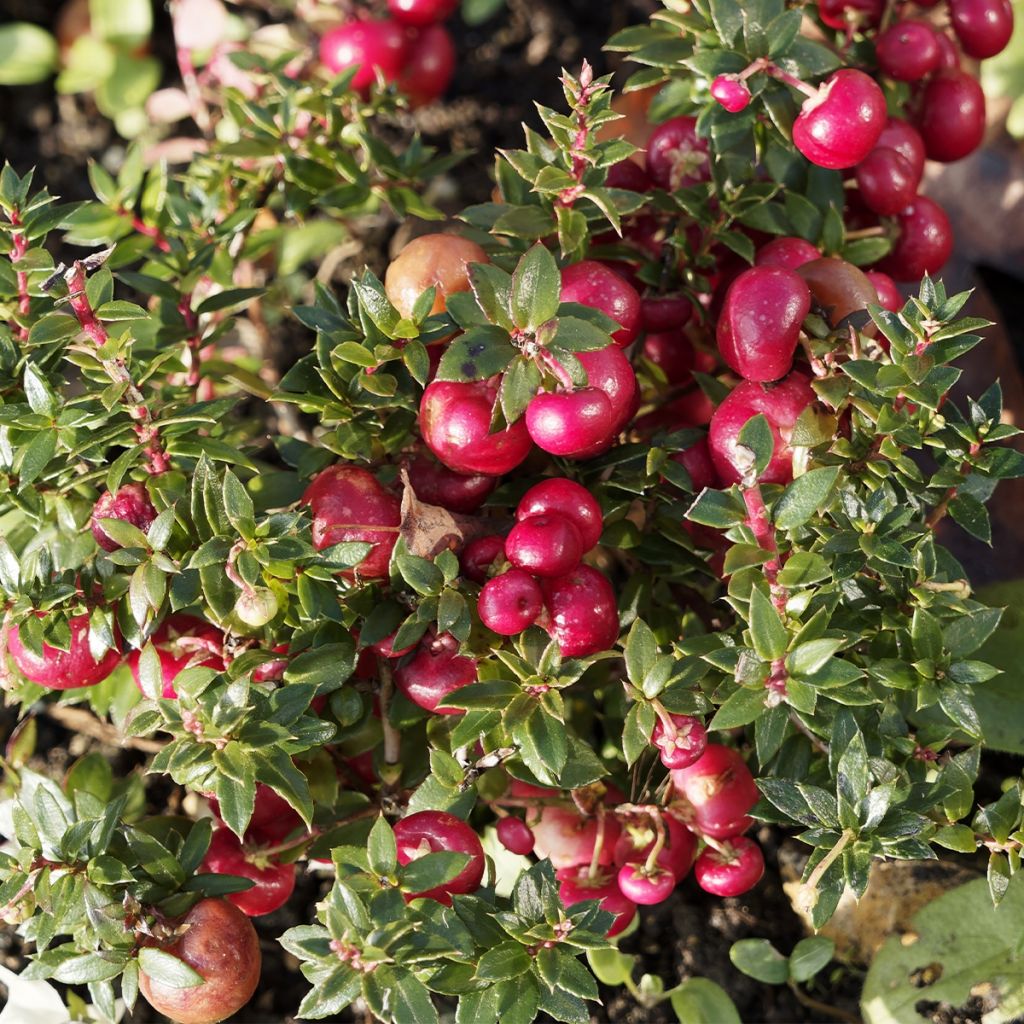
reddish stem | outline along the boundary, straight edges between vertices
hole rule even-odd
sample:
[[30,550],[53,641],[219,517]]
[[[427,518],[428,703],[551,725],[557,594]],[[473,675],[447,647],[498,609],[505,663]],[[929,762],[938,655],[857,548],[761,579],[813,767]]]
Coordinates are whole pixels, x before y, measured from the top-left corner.
[[122,215],[131,216],[133,228],[139,233],[154,240],[155,245],[160,251],[166,253],[171,251],[171,246],[159,228],[145,223],[138,215],[129,210],[123,208],[119,211]]
[[570,173],[577,184],[562,190],[557,201],[558,205],[570,208],[585,190],[583,180],[588,164],[585,154],[590,128],[586,109],[592,97],[593,72],[590,63],[584,60],[579,80],[579,88],[576,105],[576,129],[571,144],[572,165]]
[[[28,290],[28,272],[19,270],[16,274],[18,293],[18,309],[21,316],[27,318],[30,312],[30,298]],[[24,256],[28,249],[28,241],[22,233],[15,230],[12,234],[12,247],[10,251],[10,257],[12,261],[16,262]],[[29,329],[26,325],[16,326],[16,333],[19,339],[23,341],[27,340],[29,333]],[[13,210],[10,215],[10,221],[12,228],[20,227],[21,222],[18,210]]]
[[815,98],[820,90],[784,70],[767,58],[757,58],[741,72],[732,77],[737,81],[742,82],[757,73],[763,72],[769,75],[799,91],[809,98]]
[[187,382],[188,386],[198,388],[200,381],[200,357],[201,337],[198,316],[195,311],[191,308],[192,294],[187,292],[182,298],[178,306],[178,311],[183,317],[188,335],[186,342],[189,351],[190,361]]
[[778,574],[781,569],[774,527],[770,519],[759,484],[743,488],[743,496],[748,515],[748,523],[759,546],[773,555],[763,566],[764,573],[769,585],[773,603],[780,613],[784,611],[788,595],[786,589],[778,583]]

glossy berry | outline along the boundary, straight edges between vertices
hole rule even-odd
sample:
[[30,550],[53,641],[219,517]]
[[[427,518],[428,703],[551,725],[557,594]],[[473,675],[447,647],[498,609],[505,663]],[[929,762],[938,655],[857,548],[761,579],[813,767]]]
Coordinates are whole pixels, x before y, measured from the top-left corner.
[[556,872],[559,885],[559,897],[567,908],[588,900],[599,900],[601,909],[614,915],[614,920],[607,933],[607,937],[612,938],[626,929],[636,914],[636,905],[622,893],[615,877],[607,871],[599,871],[591,877],[586,866],[575,866],[562,869]]
[[643,356],[660,369],[669,385],[679,385],[691,381],[695,358],[693,347],[686,336],[677,329],[660,332],[650,332],[645,335],[641,351]]
[[[301,817],[275,790],[262,783],[256,783],[253,812],[245,834],[246,840],[257,844],[272,845],[281,842],[304,827]],[[216,797],[209,797],[209,804],[214,815],[220,818],[220,807]]]
[[880,135],[876,147],[895,150],[907,159],[910,163],[915,181],[915,189],[922,179],[926,157],[925,144],[918,130],[905,119],[890,117]]
[[120,548],[120,544],[108,535],[102,523],[103,519],[112,519],[127,522],[145,533],[158,515],[150,499],[144,483],[129,483],[123,485],[115,492],[104,492],[94,505],[91,517],[91,531],[97,543],[103,550],[111,552]]
[[928,197],[919,195],[897,218],[898,233],[892,250],[879,265],[879,269],[891,275],[896,281],[917,282],[927,273],[933,275],[937,273],[947,261],[952,252],[953,238],[951,225],[942,207]]
[[693,304],[681,294],[669,294],[644,297],[641,301],[641,320],[644,330],[653,332],[668,331],[685,326],[693,316]]
[[182,988],[151,977],[142,969],[139,974],[139,990],[148,1003],[158,1012],[181,1024],[214,1024],[231,1016],[250,1000],[260,980],[261,958],[259,939],[248,917],[226,899],[209,898],[198,901],[175,925],[176,938],[166,943],[148,940],[196,971],[203,978],[204,984]]
[[440,461],[454,471],[469,474],[502,475],[519,465],[528,455],[532,445],[525,418],[504,429],[491,434],[490,427],[492,412],[497,396],[497,384],[491,381],[451,382],[434,380],[425,390],[420,404],[419,421],[423,439]]
[[612,437],[616,436],[628,425],[639,406],[639,386],[632,365],[617,345],[610,345],[602,349],[576,353],[577,358],[587,375],[588,386],[604,392],[610,402]]
[[517,635],[534,623],[543,608],[543,595],[539,585],[530,573],[518,568],[514,568],[487,581],[482,588],[478,602],[478,613],[484,625],[495,633],[508,636]]
[[867,309],[868,305],[876,300],[874,289],[863,271],[849,262],[836,257],[823,257],[800,267],[797,272],[808,284],[814,304],[825,316],[831,327],[837,328],[850,316]]
[[367,95],[379,71],[387,84],[397,82],[408,59],[408,43],[401,26],[391,19],[375,20],[354,21],[330,30],[321,38],[319,51],[320,59],[331,74],[338,74],[353,67],[358,68],[352,81],[352,88]]
[[487,535],[468,542],[460,554],[460,567],[462,574],[474,582],[482,584],[487,580],[490,567],[498,560],[505,561],[504,538],[498,535]]
[[419,456],[408,467],[409,482],[418,499],[425,503],[440,506],[456,513],[469,514],[475,513],[498,485],[495,477],[479,474],[469,475],[458,473],[426,456]]
[[[221,630],[202,619],[186,614],[179,613],[170,616],[153,634],[152,643],[158,655],[162,676],[162,689],[159,696],[172,700],[178,696],[173,682],[181,672],[189,668],[202,667],[223,671],[225,667],[223,654],[225,638]],[[141,652],[133,649],[127,660],[135,685],[145,694],[140,668]]]
[[428,711],[443,715],[462,715],[461,709],[437,706],[455,690],[477,682],[477,664],[474,659],[457,653],[459,645],[457,640],[449,634],[443,634],[437,637],[425,639],[413,657],[395,672],[394,679],[398,688],[409,700]]
[[626,898],[640,905],[653,905],[663,902],[674,890],[676,883],[675,875],[669,870],[657,866],[649,873],[642,864],[628,863],[620,868],[616,878],[620,890]]
[[661,761],[668,769],[679,769],[688,767],[697,761],[703,754],[707,746],[707,732],[703,724],[693,716],[671,714],[673,729],[670,731],[662,719],[657,720],[651,737],[653,745],[658,749]]
[[581,565],[565,576],[542,582],[545,604],[550,620],[547,630],[557,642],[563,657],[582,657],[610,649],[618,639],[619,631],[618,611],[614,592],[608,580],[601,572],[586,565]]
[[980,146],[984,136],[986,111],[984,93],[977,79],[965,71],[953,70],[940,72],[930,80],[923,94],[919,118],[919,125],[928,157],[941,162],[953,162],[970,154]]
[[225,897],[249,917],[260,916],[277,910],[286,903],[295,888],[295,864],[282,864],[271,857],[265,857],[262,864],[257,856],[247,854],[237,836],[225,826],[214,831],[209,848],[200,869],[203,873],[240,876],[254,882],[254,887]]
[[936,31],[936,37],[940,51],[940,59],[938,65],[938,70],[958,70],[961,66],[961,52],[956,42],[947,34],[943,31]]
[[[362,542],[372,544],[371,549],[354,570],[362,578],[381,578],[387,576],[390,558],[398,537],[398,527],[401,521],[400,500],[380,484],[371,472],[358,466],[339,464],[326,468],[313,480],[301,499],[310,506],[312,517],[312,540],[317,550],[323,550],[344,542]],[[352,576],[353,570],[346,570],[345,575]]]
[[791,236],[782,236],[765,243],[756,251],[755,266],[779,267],[790,270],[794,270],[803,264],[820,258],[821,252],[816,246],[802,238]]
[[404,866],[426,854],[445,851],[469,854],[470,859],[456,877],[434,888],[408,895],[407,899],[430,898],[446,905],[451,905],[451,895],[471,893],[479,888],[484,874],[485,860],[483,849],[475,831],[462,820],[447,812],[432,810],[426,810],[407,815],[394,825],[398,862]]
[[672,455],[672,460],[683,466],[690,478],[692,491],[695,495],[706,488],[717,488],[719,481],[711,458],[707,439],[702,437],[687,448]]
[[504,847],[514,854],[525,856],[533,852],[535,841],[534,834],[524,822],[516,817],[509,816],[499,819],[496,826],[497,837]]
[[710,164],[706,140],[697,135],[695,117],[679,116],[665,122],[653,130],[647,145],[646,165],[649,176],[658,187],[671,191],[695,185],[710,179]]
[[602,263],[594,260],[583,260],[563,268],[561,272],[561,302],[578,303],[600,311],[620,325],[620,329],[610,335],[617,346],[625,348],[635,339],[639,331],[640,317],[640,298],[635,288],[619,274]]
[[953,29],[965,53],[973,58],[982,59],[994,56],[1004,50],[1013,34],[1014,16],[1011,0],[949,0],[949,11]]
[[623,189],[642,193],[650,190],[652,183],[645,169],[633,159],[626,159],[610,166],[607,170],[607,176],[605,182],[606,187]]
[[434,233],[419,236],[408,242],[387,268],[384,282],[386,295],[403,317],[410,318],[417,300],[429,287],[436,289],[431,314],[445,311],[447,296],[470,290],[469,272],[472,264],[488,262],[487,255],[478,244],[457,235]]
[[547,479],[531,487],[523,496],[516,509],[516,519],[520,521],[533,516],[553,513],[565,517],[579,529],[584,554],[599,543],[603,527],[603,516],[600,505],[590,492],[580,484],[565,478],[558,477]]
[[938,67],[941,57],[941,51],[935,32],[927,22],[913,19],[907,19],[894,24],[879,35],[876,44],[876,55],[880,69],[894,80],[909,82],[918,81],[934,71]]
[[722,851],[707,846],[697,858],[694,867],[695,878],[703,890],[717,896],[728,897],[739,896],[753,888],[760,880],[764,873],[764,859],[760,847],[751,839],[739,835],[724,842]]
[[855,166],[873,149],[886,122],[887,114],[884,95],[873,79],[860,70],[846,68],[833,73],[815,96],[805,100],[793,126],[793,141],[799,151],[814,164],[831,169],[839,169]]
[[839,30],[860,29],[877,25],[881,19],[884,8],[884,0],[818,0],[819,16],[828,27]]
[[913,168],[909,161],[896,150],[876,147],[856,168],[856,180],[863,202],[874,212],[881,216],[891,216],[897,214],[911,202],[916,194],[918,182],[915,177]]
[[752,825],[748,813],[759,799],[759,790],[742,756],[734,749],[717,744],[708,744],[700,758],[686,768],[672,770],[671,777],[675,788],[692,808],[695,826],[698,831],[716,838],[727,838],[741,833]]
[[[669,814],[662,814],[662,824],[666,831],[666,841],[657,859],[659,865],[671,871],[677,883],[688,874],[693,864],[697,850],[697,839],[691,831]],[[656,824],[649,818],[638,819],[632,818],[626,821],[614,850],[614,862],[620,866],[629,862],[637,863],[646,860],[657,838]]]
[[735,113],[742,111],[750,104],[751,94],[749,88],[735,75],[721,74],[713,80],[710,91],[713,98],[728,112]]
[[107,678],[121,661],[121,653],[112,647],[97,660],[92,655],[89,643],[89,615],[83,614],[68,619],[70,638],[67,651],[54,648],[43,642],[41,657],[22,644],[18,626],[9,627],[6,634],[7,652],[21,675],[32,682],[53,690],[64,690],[92,686]]
[[456,47],[448,30],[443,25],[432,25],[421,29],[411,28],[406,30],[407,44],[409,56],[399,78],[398,88],[408,97],[413,108],[424,106],[441,98],[447,90],[455,71],[457,60]]
[[446,20],[454,14],[458,6],[458,0],[388,0],[387,6],[390,14],[402,24],[419,27],[430,25]]
[[878,296],[878,304],[890,312],[897,312],[903,309],[904,300],[896,284],[889,275],[879,271],[868,271],[866,275],[874,287]]
[[564,576],[579,564],[584,550],[580,532],[571,520],[555,512],[527,516],[518,521],[506,537],[505,548],[507,557],[513,565],[539,577],[555,577]]
[[610,400],[604,392],[594,387],[585,387],[573,391],[541,392],[529,402],[524,420],[530,439],[543,450],[555,455],[571,458],[585,458],[599,453],[609,447],[615,436],[613,409]]
[[[583,816],[574,808],[553,804],[541,807],[537,821],[531,821],[537,857],[550,859],[556,870],[591,863],[599,830],[599,820],[597,815]],[[604,836],[601,849],[598,855],[598,863],[602,865],[612,865],[614,849],[620,833],[620,827],[614,815],[604,814]]]

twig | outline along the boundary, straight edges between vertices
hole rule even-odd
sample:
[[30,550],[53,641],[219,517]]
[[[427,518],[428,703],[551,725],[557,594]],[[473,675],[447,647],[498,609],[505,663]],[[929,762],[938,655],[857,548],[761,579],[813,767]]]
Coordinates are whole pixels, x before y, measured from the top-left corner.
[[142,737],[124,737],[115,726],[98,718],[86,709],[64,704],[48,704],[43,707],[47,716],[70,730],[89,736],[106,744],[124,749],[134,749],[147,753],[156,753],[164,748],[166,742]]
[[797,984],[790,980],[789,987],[798,1001],[807,1008],[844,1022],[848,1024],[861,1024],[861,1018],[844,1010],[819,1001],[801,990]]
[[399,732],[390,721],[390,707],[394,694],[394,683],[391,669],[385,658],[378,658],[378,671],[381,682],[380,703],[380,711],[384,742],[384,760],[386,765],[392,766],[399,763],[400,755],[401,736]]

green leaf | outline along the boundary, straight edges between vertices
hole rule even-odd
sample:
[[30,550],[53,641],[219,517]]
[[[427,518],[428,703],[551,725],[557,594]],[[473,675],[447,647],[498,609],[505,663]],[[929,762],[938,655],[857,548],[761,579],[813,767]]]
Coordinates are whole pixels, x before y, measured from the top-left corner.
[[199,973],[176,956],[155,947],[143,947],[139,952],[139,960],[141,968],[149,977],[163,985],[176,989],[191,988],[204,984],[204,979]]
[[735,942],[731,947],[729,953],[731,962],[743,973],[766,984],[784,984],[789,976],[789,961],[766,939],[745,939]]
[[725,990],[720,986],[706,978],[690,978],[673,990],[669,997],[671,1006],[680,1024],[743,1024],[735,1005]]
[[56,70],[58,63],[58,48],[54,36],[36,25],[24,22],[14,22],[0,26],[0,85],[22,85],[43,81]]
[[480,959],[477,966],[476,977],[482,980],[497,982],[516,978],[530,970],[531,962],[530,957],[519,942],[511,940],[502,943],[486,951]]
[[813,977],[832,960],[835,949],[834,941],[822,936],[813,936],[801,940],[794,948],[789,959],[789,976],[794,982],[801,983],[808,981]]
[[747,421],[738,433],[736,444],[751,451],[753,462],[752,476],[759,476],[767,467],[774,453],[774,438],[771,427],[763,414],[758,413]]
[[375,874],[386,877],[392,875],[397,867],[397,846],[393,831],[385,818],[381,815],[376,820],[369,834],[367,850],[371,869]]
[[561,280],[555,259],[546,247],[538,242],[527,251],[517,265],[512,278],[510,305],[513,322],[519,329],[533,332],[557,315],[560,298]]
[[517,355],[517,350],[510,343],[507,332],[500,327],[488,325],[471,327],[462,334],[450,342],[441,360],[437,373],[437,379],[445,381],[466,381],[485,380],[504,371]]
[[784,656],[789,642],[789,636],[779,615],[769,598],[759,588],[751,591],[749,626],[753,645],[762,661],[771,662]]
[[624,651],[628,679],[636,686],[641,687],[644,680],[653,667],[658,655],[658,645],[654,633],[642,619],[636,619],[627,636]]
[[819,509],[825,505],[838,479],[840,467],[836,466],[810,470],[794,480],[787,488],[773,509],[773,518],[777,527],[784,530],[790,530],[802,526],[816,514]]
[[766,695],[764,689],[753,689],[742,687],[730,696],[718,709],[709,725],[709,729],[716,730],[730,729],[749,724],[759,717],[765,710]]

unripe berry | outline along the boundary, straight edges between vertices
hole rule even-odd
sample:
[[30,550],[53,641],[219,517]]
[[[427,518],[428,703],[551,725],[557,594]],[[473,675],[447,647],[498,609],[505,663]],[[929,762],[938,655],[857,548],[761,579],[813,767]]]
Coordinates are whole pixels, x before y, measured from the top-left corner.
[[444,851],[469,854],[469,861],[456,877],[434,888],[407,896],[407,899],[430,898],[446,905],[451,905],[451,895],[470,893],[478,889],[483,878],[485,863],[483,848],[474,830],[462,820],[446,811],[426,810],[407,815],[394,825],[398,864],[406,865],[424,855]]
[[516,817],[509,816],[500,819],[497,823],[496,828],[498,839],[506,849],[515,854],[526,856],[533,852],[535,843],[534,834],[524,822]]
[[424,106],[439,99],[446,91],[455,71],[457,60],[455,45],[449,32],[444,26],[437,24],[420,29],[412,28],[405,30],[409,55],[398,81],[399,89],[408,96],[413,108]]
[[1013,7],[1010,0],[949,0],[949,10],[953,28],[965,53],[974,58],[982,59],[994,56],[1004,50],[1013,33],[1014,19]]
[[876,55],[880,69],[886,74],[899,81],[911,82],[920,80],[936,69],[941,58],[941,51],[935,32],[927,22],[911,19],[896,22],[879,36],[876,43]]
[[880,88],[869,76],[859,70],[847,68],[834,72],[814,97],[805,100],[793,126],[793,142],[803,155],[813,163],[826,168],[839,169],[855,166],[873,149],[885,124],[887,115],[885,98]]
[[911,202],[916,194],[918,184],[911,163],[896,150],[876,147],[856,168],[856,180],[863,202],[874,212],[881,216],[891,216],[897,214]]
[[22,644],[18,626],[9,627],[6,636],[7,651],[21,675],[32,682],[53,690],[66,690],[95,685],[107,677],[121,661],[121,653],[113,648],[105,652],[98,660],[94,659],[89,646],[89,615],[83,614],[68,619],[70,634],[69,649],[64,651],[43,643],[41,657]]
[[612,648],[619,636],[618,610],[613,589],[604,574],[586,565],[581,565],[564,577],[541,581],[550,623],[546,628],[551,636],[556,640],[563,657],[584,657]]
[[753,888],[760,880],[764,873],[764,861],[761,848],[752,840],[741,835],[727,840],[720,851],[709,846],[698,857],[694,866],[694,875],[700,887],[711,894],[726,897],[739,896]]
[[443,715],[458,715],[463,713],[461,709],[439,707],[440,703],[457,689],[477,682],[477,664],[474,659],[458,654],[458,641],[448,633],[432,639],[426,639],[412,658],[395,672],[394,679],[398,688],[409,700],[428,711]]
[[953,240],[952,229],[947,216],[941,206],[926,196],[919,195],[898,217],[899,231],[892,250],[879,265],[879,269],[889,274],[897,281],[917,282],[926,274],[936,274],[952,254]]
[[523,496],[516,509],[516,519],[521,521],[533,516],[553,513],[565,517],[577,527],[581,536],[583,553],[590,551],[599,541],[604,526],[601,506],[588,490],[574,481],[561,477],[547,479],[529,489]]
[[671,191],[695,185],[710,179],[710,165],[706,140],[699,137],[696,132],[697,118],[680,115],[665,122],[654,129],[647,145],[646,165],[648,173],[658,187]]
[[487,581],[480,592],[478,603],[478,613],[483,624],[494,632],[506,636],[517,635],[534,623],[543,608],[543,594],[536,580],[527,572],[519,568],[514,568]]
[[506,555],[513,565],[535,576],[544,577],[557,577],[566,575],[579,564],[584,550],[580,532],[571,520],[555,512],[527,516],[519,520],[509,533],[505,542]]
[[712,83],[710,91],[713,98],[726,110],[731,113],[736,113],[742,111],[749,105],[751,98],[750,90],[737,76],[724,74],[716,77]]
[[447,296],[470,290],[470,264],[489,262],[485,251],[476,243],[457,235],[434,233],[419,236],[408,242],[387,268],[384,281],[385,291],[388,298],[403,317],[410,318],[419,295],[431,287],[435,288],[435,298],[430,312],[435,314],[445,311]]
[[923,94],[919,123],[928,158],[944,162],[953,162],[970,154],[980,146],[984,136],[986,110],[984,93],[977,79],[967,72],[956,70],[937,73],[929,82]]
[[389,19],[373,21],[355,21],[337,27],[326,33],[320,41],[320,60],[332,74],[338,74],[352,67],[358,67],[351,86],[365,95],[369,92],[379,70],[387,84],[397,82],[408,58],[408,46],[404,32],[398,23]]
[[234,606],[233,613],[237,621],[248,627],[255,629],[262,627],[272,620],[279,611],[279,602],[273,591],[267,588],[251,588],[241,592],[237,598]]
[[150,499],[144,484],[135,482],[122,485],[114,494],[108,491],[103,493],[94,505],[91,517],[91,530],[96,541],[103,550],[111,552],[122,546],[106,533],[101,520],[106,519],[114,519],[126,522],[145,532],[157,517],[157,513]]
[[460,569],[465,576],[474,582],[482,584],[487,580],[490,567],[498,560],[505,561],[504,538],[498,535],[489,535],[477,538],[467,543],[460,554]]
[[805,263],[821,258],[821,252],[816,246],[802,238],[790,236],[783,236],[769,241],[756,251],[755,266],[773,266],[793,270]]
[[387,4],[389,13],[402,24],[418,27],[428,26],[445,20],[453,15],[458,6],[458,0],[388,0]]
[[525,422],[529,437],[541,449],[555,455],[572,458],[586,458],[598,453],[610,445],[615,435],[613,411],[610,400],[604,392],[593,386],[572,391],[542,392],[531,400],[526,411]]
[[600,311],[620,325],[620,329],[611,334],[612,339],[620,348],[625,348],[634,341],[639,331],[640,311],[640,298],[635,288],[615,271],[595,260],[584,260],[564,267],[561,272],[561,301],[579,303]]

